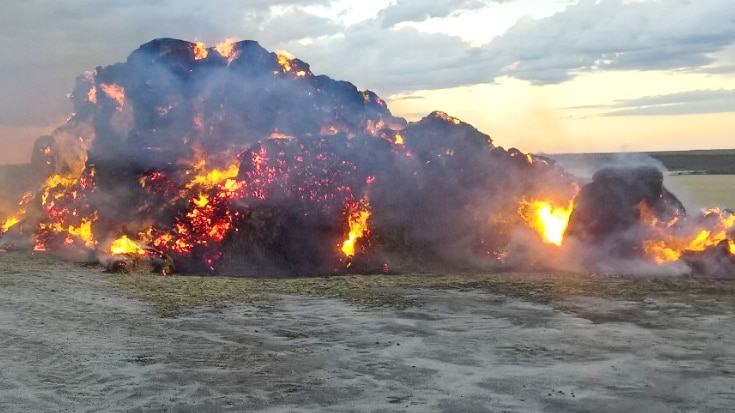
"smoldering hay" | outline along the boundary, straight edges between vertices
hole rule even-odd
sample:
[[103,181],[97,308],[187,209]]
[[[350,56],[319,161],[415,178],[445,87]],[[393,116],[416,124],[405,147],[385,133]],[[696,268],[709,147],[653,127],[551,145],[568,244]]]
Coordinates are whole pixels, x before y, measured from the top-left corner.
[[33,250],[86,256],[125,271],[134,261],[149,261],[158,272],[209,273],[263,276],[430,270],[517,269],[560,269],[588,271],[606,269],[672,271],[722,276],[735,276],[735,219],[729,211],[715,210],[689,216],[675,197],[663,187],[660,170],[620,167],[601,172],[589,183],[570,175],[546,158],[498,146],[488,135],[439,110],[414,123],[392,115],[385,102],[371,91],[359,91],[353,84],[312,73],[308,64],[283,52],[269,52],[254,41],[226,41],[213,47],[174,39],[155,39],[131,53],[125,62],[98,68],[79,77],[71,95],[75,111],[67,123],[36,144],[31,162],[39,177],[38,188],[24,196],[14,214],[4,219],[1,242],[7,247],[27,243]]

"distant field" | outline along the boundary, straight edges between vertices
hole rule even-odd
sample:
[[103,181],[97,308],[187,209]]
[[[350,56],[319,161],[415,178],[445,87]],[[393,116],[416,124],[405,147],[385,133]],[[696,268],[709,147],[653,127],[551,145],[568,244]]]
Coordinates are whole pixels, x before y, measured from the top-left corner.
[[645,157],[650,157],[660,162],[670,171],[684,173],[709,174],[719,174],[728,175],[735,174],[735,149],[728,150],[708,150],[665,152],[633,153],[601,153],[579,154],[559,154],[547,155],[571,171],[583,171],[598,167],[603,164],[610,163],[614,164],[620,162],[624,159],[641,159]]
[[735,209],[735,174],[733,175],[675,175],[666,177],[665,185],[684,202],[686,208],[691,211],[703,208],[716,207]]

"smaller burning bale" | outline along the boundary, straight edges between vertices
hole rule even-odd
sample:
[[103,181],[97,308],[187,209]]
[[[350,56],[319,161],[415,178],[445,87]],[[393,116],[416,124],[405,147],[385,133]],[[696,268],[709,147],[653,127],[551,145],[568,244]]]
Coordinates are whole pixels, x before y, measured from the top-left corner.
[[731,277],[735,276],[735,255],[731,253],[729,240],[723,240],[716,245],[708,248],[702,251],[687,251],[683,252],[681,259],[691,268],[695,274],[703,274],[713,277]]
[[141,250],[143,251],[118,254],[112,255],[103,261],[99,260],[104,267],[106,272],[127,274],[132,272],[139,273],[157,273],[166,276],[172,274],[175,270],[174,262],[171,256],[153,248],[146,247]]
[[576,201],[574,210],[570,217],[567,235],[605,248],[606,252],[615,257],[631,258],[642,255],[642,236],[640,223],[642,218],[642,212],[653,215],[655,219],[661,222],[670,222],[676,217],[685,216],[685,208],[677,198],[663,186],[663,174],[659,169],[647,166],[637,167],[609,167],[601,169],[593,175],[591,182],[582,187]]

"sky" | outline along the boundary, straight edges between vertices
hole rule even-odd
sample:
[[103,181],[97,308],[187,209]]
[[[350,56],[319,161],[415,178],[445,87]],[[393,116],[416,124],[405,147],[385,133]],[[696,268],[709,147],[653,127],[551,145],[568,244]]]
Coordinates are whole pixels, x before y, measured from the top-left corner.
[[133,50],[154,38],[171,37],[214,45],[227,38],[256,40],[269,51],[284,50],[310,64],[312,72],[352,82],[360,89],[370,89],[386,100],[393,114],[415,121],[435,110],[445,111],[490,135],[496,145],[536,153],[644,151],[735,148],[735,8],[730,0],[248,0],[154,0],[23,0],[0,0],[0,160],[0,164],[28,162],[34,139],[62,124],[73,109],[66,97],[79,74],[124,60]]

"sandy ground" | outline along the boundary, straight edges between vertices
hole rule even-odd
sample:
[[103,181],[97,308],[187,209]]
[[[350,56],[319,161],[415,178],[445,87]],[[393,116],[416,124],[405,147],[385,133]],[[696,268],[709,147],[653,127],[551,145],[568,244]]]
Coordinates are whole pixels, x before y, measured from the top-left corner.
[[406,309],[364,309],[336,299],[280,295],[271,309],[254,308],[243,304],[188,310],[176,318],[160,318],[149,303],[130,297],[98,269],[22,254],[0,253],[0,412],[87,411],[201,412],[236,411],[277,412],[535,412],[733,412],[735,407],[735,296],[706,297],[677,294],[667,298],[633,302],[577,297],[552,307],[472,290],[460,291],[409,290],[404,292],[423,305]]

